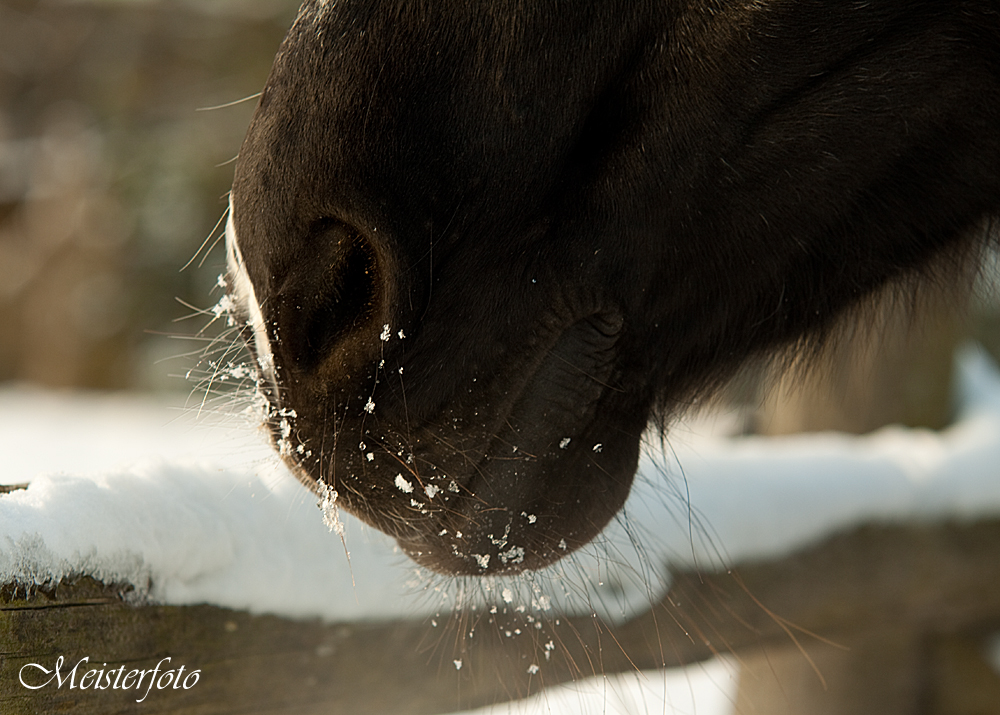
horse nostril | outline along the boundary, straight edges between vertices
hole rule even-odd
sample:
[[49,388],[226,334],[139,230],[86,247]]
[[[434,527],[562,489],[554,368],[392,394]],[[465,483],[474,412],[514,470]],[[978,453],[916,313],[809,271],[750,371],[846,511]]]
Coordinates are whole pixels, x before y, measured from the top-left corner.
[[298,368],[308,371],[315,368],[362,326],[368,325],[382,313],[387,301],[385,279],[382,273],[377,249],[361,232],[339,221],[325,220],[315,226],[306,250],[308,254],[301,257],[301,267],[291,275],[283,291],[278,326],[278,340],[286,359]]

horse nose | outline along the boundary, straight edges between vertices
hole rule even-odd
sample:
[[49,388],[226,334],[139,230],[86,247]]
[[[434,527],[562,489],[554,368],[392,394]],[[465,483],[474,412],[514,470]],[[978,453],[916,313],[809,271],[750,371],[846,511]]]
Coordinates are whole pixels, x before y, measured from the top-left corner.
[[298,248],[301,252],[278,291],[276,330],[276,339],[287,365],[295,370],[309,372],[335,358],[343,368],[360,360],[374,358],[379,342],[373,338],[390,312],[391,276],[388,259],[373,240],[363,232],[341,221],[325,220],[314,225],[307,240]]

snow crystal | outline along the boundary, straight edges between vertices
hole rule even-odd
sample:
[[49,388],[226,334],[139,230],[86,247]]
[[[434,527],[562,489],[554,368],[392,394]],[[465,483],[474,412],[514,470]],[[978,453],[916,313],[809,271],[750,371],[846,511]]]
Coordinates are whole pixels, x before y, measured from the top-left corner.
[[385,324],[380,335],[380,340],[387,343],[390,338],[390,328],[389,324]]
[[262,371],[269,374],[273,372],[274,366],[274,360],[273,355],[269,352],[262,352],[257,357],[258,364]]
[[434,485],[426,485],[424,488],[425,494],[427,495],[428,499],[432,499],[441,491],[439,486]]
[[287,419],[283,418],[279,423],[279,432],[280,436],[276,443],[279,455],[286,456],[292,453],[292,447],[289,438],[291,434],[291,426]]
[[229,294],[225,294],[220,299],[210,310],[215,319],[223,315],[228,315],[232,314],[234,307],[234,303],[232,298]]
[[344,538],[345,532],[344,526],[340,519],[339,508],[335,505],[338,497],[338,492],[326,484],[321,482],[319,486],[321,490],[322,498],[320,505],[323,515],[323,524],[328,528],[330,532],[335,532],[342,538]]
[[401,473],[396,476],[394,484],[397,488],[405,493],[412,493],[414,488],[412,483],[404,478]]
[[510,563],[517,564],[524,562],[525,551],[523,547],[514,546],[505,552],[500,552],[499,555],[504,564]]
[[559,448],[564,450],[568,447],[571,442],[571,437],[564,437],[559,443]]
[[493,534],[488,534],[487,536],[490,540],[492,544],[502,547],[506,545],[510,533],[511,525],[509,522],[505,527],[505,530],[501,538],[495,538]]
[[364,411],[370,414],[374,413],[375,404],[370,396],[367,402],[364,407]]
[[239,380],[252,376],[252,371],[249,366],[244,363],[236,365],[231,365],[228,371],[228,375],[233,378]]
[[532,664],[527,668],[527,672],[532,675],[534,675],[538,673],[540,669],[538,665],[536,664]]

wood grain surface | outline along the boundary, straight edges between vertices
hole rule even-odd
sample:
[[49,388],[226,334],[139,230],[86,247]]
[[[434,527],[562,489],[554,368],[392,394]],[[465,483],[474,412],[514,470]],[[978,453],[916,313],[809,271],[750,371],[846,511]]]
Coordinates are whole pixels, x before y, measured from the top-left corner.
[[[864,657],[864,639],[891,632],[917,643],[946,643],[932,650],[938,680],[955,680],[955,664],[969,652],[954,643],[977,643],[1000,625],[1000,520],[969,523],[863,526],[771,563],[750,563],[719,573],[675,571],[670,592],[643,614],[624,624],[606,623],[595,617],[465,612],[434,626],[429,619],[340,623],[292,620],[205,605],[168,606],[137,602],[129,588],[82,578],[48,587],[8,584],[0,590],[0,713],[354,713],[433,714],[518,698],[550,685],[592,675],[690,664],[717,654],[733,653],[744,664],[772,654],[771,677],[782,677],[775,665],[783,656],[822,693],[836,692],[844,668],[815,666],[816,653],[832,651]],[[149,674],[139,688],[69,688],[69,680],[32,691],[21,684],[45,680],[33,663],[52,670],[59,655],[64,657],[63,676],[82,658],[78,678],[90,668],[131,671],[185,667],[185,674],[201,671],[192,688],[148,688]]]

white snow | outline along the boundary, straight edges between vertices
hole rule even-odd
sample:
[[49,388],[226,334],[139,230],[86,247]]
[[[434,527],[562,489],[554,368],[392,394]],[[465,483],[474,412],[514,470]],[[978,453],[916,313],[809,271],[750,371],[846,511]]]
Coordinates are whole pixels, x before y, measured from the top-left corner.
[[[732,712],[738,681],[738,663],[728,658],[718,658],[707,662],[683,668],[605,676],[549,688],[528,699],[469,711],[461,715],[615,715],[728,715]],[[531,665],[539,668],[544,674],[544,666]]]
[[[677,433],[671,441],[677,457],[647,457],[639,470],[649,477],[666,464],[672,474],[686,474],[692,508],[704,516],[704,523],[719,533],[714,546],[725,550],[733,560],[784,554],[833,531],[864,522],[952,518],[967,519],[1000,512],[1000,375],[995,364],[980,350],[969,349],[960,354],[958,382],[959,412],[956,423],[940,432],[891,426],[862,437],[834,433],[730,440],[689,438]],[[715,552],[702,543],[688,556],[699,560],[711,557]],[[686,520],[681,529],[688,532]]]
[[[132,584],[155,600],[170,604],[208,603],[294,617],[319,617],[336,620],[447,613],[455,596],[418,572],[387,538],[336,509],[332,494],[321,511],[316,498],[282,468],[261,434],[238,419],[222,419],[148,398],[68,394],[9,387],[0,389],[0,483],[31,482],[30,488],[0,497],[0,580],[42,581],[80,572]],[[971,349],[961,356],[961,418],[940,433],[891,427],[863,437],[827,434],[774,438],[734,438],[697,432],[695,421],[675,428],[666,449],[650,444],[624,515],[592,547],[526,581],[497,580],[486,587],[499,601],[559,609],[592,607],[607,617],[620,618],[641,610],[666,587],[657,572],[663,562],[711,564],[787,553],[836,530],[867,521],[961,518],[1000,513],[1000,374],[982,354]],[[548,690],[534,700],[510,705],[510,712],[695,712],[711,715],[730,712],[735,668],[729,661],[719,660],[682,671],[609,677]],[[414,485],[400,475],[395,486],[409,492]],[[574,602],[562,591],[585,590]]]
[[[85,572],[107,580],[131,582],[158,601],[172,604],[209,603],[295,617],[359,618],[370,615],[410,615],[440,608],[426,596],[412,597],[415,570],[388,538],[340,512],[345,541],[353,557],[350,563],[339,537],[323,521],[337,525],[332,513],[319,510],[316,499],[279,465],[263,437],[238,419],[222,421],[154,401],[131,398],[62,394],[10,388],[0,391],[0,483],[31,482],[30,488],[0,497],[0,583],[14,579],[39,582]],[[352,574],[353,559],[365,568]]]

